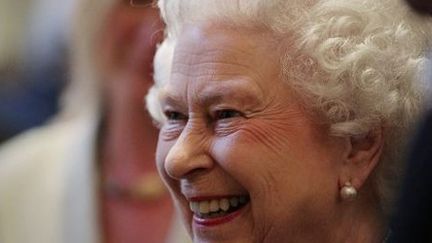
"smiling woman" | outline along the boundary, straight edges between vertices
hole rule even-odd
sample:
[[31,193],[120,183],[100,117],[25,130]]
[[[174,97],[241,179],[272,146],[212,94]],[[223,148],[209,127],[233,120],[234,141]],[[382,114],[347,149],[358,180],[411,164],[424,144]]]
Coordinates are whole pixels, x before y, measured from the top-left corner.
[[418,116],[423,108],[422,82],[415,82],[427,59],[424,54],[432,24],[412,14],[407,7],[397,1],[321,0],[302,1],[268,0],[210,1],[204,0],[160,0],[158,4],[166,24],[166,38],[158,50],[155,59],[155,84],[147,97],[148,108],[161,127],[157,151],[157,167],[170,191],[194,242],[384,242],[389,230],[387,223],[402,170],[403,147]]

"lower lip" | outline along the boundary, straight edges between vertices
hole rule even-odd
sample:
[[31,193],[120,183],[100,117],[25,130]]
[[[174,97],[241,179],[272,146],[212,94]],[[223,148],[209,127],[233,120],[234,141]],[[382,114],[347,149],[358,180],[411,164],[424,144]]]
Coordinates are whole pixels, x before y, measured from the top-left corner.
[[240,216],[245,209],[248,205],[245,205],[245,206],[238,210],[227,215],[221,217],[215,218],[200,218],[195,215],[193,217],[195,225],[202,226],[208,227],[221,225],[229,222]]

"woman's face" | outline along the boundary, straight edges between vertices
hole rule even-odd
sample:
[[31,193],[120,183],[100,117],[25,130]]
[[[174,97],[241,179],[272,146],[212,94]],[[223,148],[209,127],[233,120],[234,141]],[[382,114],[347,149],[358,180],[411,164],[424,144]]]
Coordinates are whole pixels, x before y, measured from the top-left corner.
[[101,66],[101,72],[105,75],[105,79],[114,79],[124,75],[124,73],[134,73],[141,75],[141,79],[145,79],[149,85],[152,84],[152,61],[156,48],[156,44],[161,41],[163,34],[163,23],[160,18],[158,9],[151,6],[151,1],[134,1],[142,4],[142,6],[131,6],[128,0],[122,0],[112,7],[107,16],[99,37],[99,59]]
[[338,199],[338,182],[343,149],[340,141],[329,137],[324,126],[319,125],[303,110],[289,86],[281,81],[277,50],[268,43],[269,37],[249,31],[233,30],[212,26],[188,26],[178,40],[174,55],[171,77],[161,95],[162,106],[168,121],[161,127],[157,153],[158,169],[168,186],[188,228],[195,242],[303,242],[328,226],[337,215],[335,205]]

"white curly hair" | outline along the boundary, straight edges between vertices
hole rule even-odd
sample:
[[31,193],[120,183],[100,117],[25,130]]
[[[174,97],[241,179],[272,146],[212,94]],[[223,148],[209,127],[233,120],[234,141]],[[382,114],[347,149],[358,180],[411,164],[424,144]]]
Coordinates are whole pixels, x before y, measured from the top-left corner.
[[[384,151],[378,166],[373,175],[372,180],[382,208],[385,213],[391,212],[398,185],[403,170],[404,150],[411,131],[419,115],[424,108],[424,81],[421,74],[428,60],[425,52],[432,30],[431,21],[416,15],[402,1],[394,0],[222,0],[159,0],[158,5],[166,25],[166,39],[160,46],[155,58],[155,83],[147,97],[147,105],[150,112],[157,122],[163,123],[164,119],[158,100],[158,92],[170,78],[171,61],[177,39],[184,25],[207,22],[224,24],[232,27],[254,29],[258,31],[270,31],[280,44],[280,64],[282,78],[291,84],[303,99],[306,108],[320,115],[329,126],[331,135],[345,137],[365,136],[380,126],[385,130],[385,142]],[[296,48],[295,54],[283,50]]]

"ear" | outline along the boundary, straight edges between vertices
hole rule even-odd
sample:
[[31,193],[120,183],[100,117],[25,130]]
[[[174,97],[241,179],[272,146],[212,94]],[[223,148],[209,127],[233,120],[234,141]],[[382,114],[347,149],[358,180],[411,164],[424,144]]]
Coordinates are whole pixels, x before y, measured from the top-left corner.
[[351,137],[348,142],[348,149],[343,166],[343,172],[340,179],[340,187],[344,186],[348,182],[358,190],[362,187],[380,160],[383,148],[384,142],[383,136],[384,130],[381,126],[369,132],[366,136],[358,137]]

